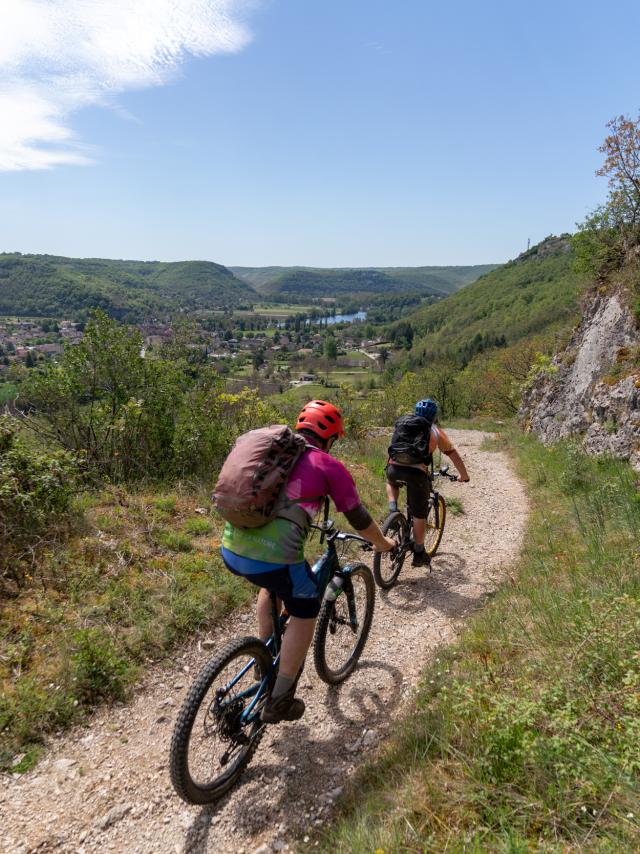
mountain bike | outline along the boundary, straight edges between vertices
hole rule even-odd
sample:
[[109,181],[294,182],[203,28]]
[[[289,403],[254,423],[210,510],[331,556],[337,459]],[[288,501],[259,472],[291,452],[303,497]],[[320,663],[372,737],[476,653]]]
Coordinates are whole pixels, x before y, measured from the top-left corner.
[[[373,572],[375,580],[379,587],[386,590],[392,588],[397,581],[408,553],[412,553],[414,548],[412,515],[408,506],[406,515],[399,510],[389,513],[381,528],[384,535],[396,541],[397,546],[388,553],[376,553],[373,562]],[[436,478],[444,478],[456,482],[457,476],[448,473],[449,466],[443,466],[436,472],[430,471],[430,491],[426,521],[425,550],[430,559],[435,555],[442,539],[446,518],[446,502],[444,496],[435,489]]]
[[[267,725],[260,720],[260,713],[277,677],[283,633],[287,630],[288,613],[280,611],[276,597],[272,595],[273,633],[266,643],[253,636],[240,637],[230,642],[202,668],[184,700],[175,724],[170,751],[170,776],[175,791],[186,803],[207,804],[219,799],[235,784],[255,753]],[[364,548],[371,549],[370,544],[360,536],[336,530],[326,515],[322,524],[312,526],[326,536],[326,551],[313,567],[320,589],[326,585],[314,638],[314,661],[319,677],[331,685],[344,681],[356,667],[370,631],[375,601],[375,584],[369,567],[362,563],[341,564],[337,544],[355,540]]]

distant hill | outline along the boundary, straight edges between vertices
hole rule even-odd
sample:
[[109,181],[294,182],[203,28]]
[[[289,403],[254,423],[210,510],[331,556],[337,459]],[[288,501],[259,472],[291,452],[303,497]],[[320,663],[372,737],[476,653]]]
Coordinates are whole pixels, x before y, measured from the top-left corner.
[[101,308],[115,318],[132,322],[143,318],[158,317],[185,310],[232,308],[244,303],[254,301],[258,295],[248,283],[237,278],[225,266],[205,261],[188,261],[172,263],[98,259],[78,259],[44,255],[29,255],[0,253],[0,314],[7,315],[56,317],[80,315],[93,308]]
[[265,267],[260,268],[244,267],[230,267],[236,276],[245,280],[264,295],[291,293],[300,296],[337,296],[358,293],[396,293],[409,291],[442,296],[453,292],[493,269],[497,265],[475,265],[469,266],[362,268]]
[[548,238],[510,262],[493,270],[462,290],[436,303],[408,313],[403,320],[411,323],[414,329],[413,356],[428,358],[444,354],[465,360],[484,347],[492,346],[498,338],[501,344],[511,344],[525,337],[565,327],[578,319],[578,296],[586,283],[585,279],[573,271],[573,255],[568,236]]

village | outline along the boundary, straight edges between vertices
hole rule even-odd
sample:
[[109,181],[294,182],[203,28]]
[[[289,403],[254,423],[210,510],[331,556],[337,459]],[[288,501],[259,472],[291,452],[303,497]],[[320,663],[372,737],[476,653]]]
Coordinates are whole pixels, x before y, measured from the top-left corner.
[[[375,373],[383,370],[388,357],[387,343],[381,336],[373,337],[374,327],[359,320],[332,325],[302,316],[279,318],[228,313],[224,315],[211,314],[175,323],[160,320],[142,323],[137,326],[143,341],[142,355],[151,358],[169,344],[178,333],[200,360],[209,362],[229,383],[231,387],[256,386],[264,394],[280,393],[291,387],[314,384],[329,386],[348,383],[363,387]],[[3,317],[0,321],[0,385],[5,385],[5,394],[0,388],[0,399],[5,400],[11,396],[7,388],[20,379],[21,372],[58,357],[69,347],[82,340],[85,322],[80,320]]]

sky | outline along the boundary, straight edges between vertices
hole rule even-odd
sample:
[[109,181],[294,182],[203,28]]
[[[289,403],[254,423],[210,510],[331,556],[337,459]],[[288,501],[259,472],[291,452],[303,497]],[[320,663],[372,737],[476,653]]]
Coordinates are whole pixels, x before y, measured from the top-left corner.
[[391,266],[500,263],[551,233],[570,231],[606,196],[606,180],[595,176],[608,119],[623,113],[636,117],[640,108],[640,5],[637,1],[539,0],[535,3],[412,0],[85,0],[0,0],[0,251],[151,260],[207,259],[228,265]]

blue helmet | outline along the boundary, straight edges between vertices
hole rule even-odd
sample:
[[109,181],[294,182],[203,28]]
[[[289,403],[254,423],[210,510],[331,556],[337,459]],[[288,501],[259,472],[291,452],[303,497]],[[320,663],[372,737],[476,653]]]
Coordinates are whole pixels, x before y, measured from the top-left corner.
[[430,398],[419,400],[415,405],[415,415],[418,416],[423,417],[431,421],[435,420],[438,410],[438,406],[436,402]]

